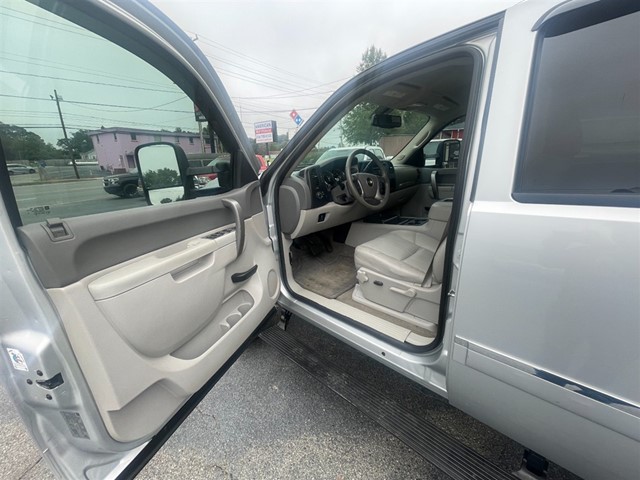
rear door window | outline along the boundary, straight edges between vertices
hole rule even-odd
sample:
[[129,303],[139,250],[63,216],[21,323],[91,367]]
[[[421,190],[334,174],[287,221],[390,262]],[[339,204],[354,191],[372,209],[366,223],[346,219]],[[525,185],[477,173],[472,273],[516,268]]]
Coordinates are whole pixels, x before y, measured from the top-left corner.
[[570,12],[543,27],[530,95],[528,119],[515,182],[514,198],[522,202],[630,206],[640,204],[640,73],[640,12],[623,8],[632,2],[621,2],[616,8],[591,7]]

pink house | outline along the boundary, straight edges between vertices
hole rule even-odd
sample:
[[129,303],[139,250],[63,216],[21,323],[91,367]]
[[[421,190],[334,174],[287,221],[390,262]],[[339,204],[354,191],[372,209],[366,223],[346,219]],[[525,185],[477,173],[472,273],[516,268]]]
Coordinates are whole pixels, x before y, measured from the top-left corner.
[[[96,158],[101,168],[111,171],[126,171],[135,168],[134,152],[136,147],[143,144],[154,142],[170,142],[180,146],[187,154],[194,153],[203,153],[201,141],[198,134],[183,132],[174,132],[112,127],[88,132],[93,144]],[[209,139],[205,137],[205,147],[207,152],[211,151]]]

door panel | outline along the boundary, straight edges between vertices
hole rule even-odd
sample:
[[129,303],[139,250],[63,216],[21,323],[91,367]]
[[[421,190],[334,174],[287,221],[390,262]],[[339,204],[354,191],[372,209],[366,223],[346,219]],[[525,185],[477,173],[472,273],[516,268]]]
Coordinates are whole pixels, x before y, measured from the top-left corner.
[[[4,165],[20,157],[4,130],[0,139],[0,304],[1,382],[7,387],[29,431],[57,475],[62,478],[103,478],[122,470],[194,394],[211,385],[220,370],[256,330],[273,307],[279,290],[279,277],[267,231],[257,179],[258,162],[231,101],[211,65],[189,37],[147,1],[58,1],[15,4],[25,18],[0,14],[0,35],[9,49],[29,60],[37,50],[38,61],[28,62],[30,70],[13,74],[19,89],[2,98],[3,107],[17,112],[14,130],[30,136],[28,118],[35,114],[30,100],[48,100],[51,88],[64,116],[81,118],[101,170],[77,169],[64,162],[52,164],[46,151],[38,157],[38,181],[16,186]],[[206,155],[217,162],[224,154],[225,182],[184,195],[188,200],[152,206],[126,188],[141,177],[127,170],[136,147],[151,142],[179,144],[184,154]],[[58,71],[57,66],[78,60],[73,76]],[[179,172],[182,183],[189,185],[187,170]],[[162,434],[153,439],[155,446],[167,439]],[[203,115],[194,118],[194,106]],[[96,113],[79,112],[84,107]]]
[[[158,430],[175,412],[231,355],[259,324],[273,306],[278,292],[277,268],[261,211],[244,219],[245,243],[242,253],[238,257],[234,224],[228,222],[229,213],[218,198],[197,200],[209,206],[208,215],[211,221],[199,227],[200,233],[90,274],[62,287],[46,289],[58,313],[109,433],[116,440],[122,442],[136,441]],[[142,234],[135,229],[137,241],[152,245],[158,230],[177,231],[185,220],[180,215],[182,209],[165,209],[163,221]],[[30,241],[39,253],[54,248],[46,235]],[[231,276],[248,270],[258,264],[257,272],[242,283],[233,283]],[[112,246],[113,251],[126,248],[131,240],[126,229],[120,232],[118,245]],[[107,239],[92,235],[91,241],[104,244],[113,237],[110,233]],[[256,182],[244,190],[247,197],[257,190]],[[74,222],[80,238],[84,237],[80,222]],[[82,245],[66,245],[66,249],[82,250]],[[137,215],[134,211],[119,213],[123,216]],[[191,222],[201,221],[200,215],[194,215]],[[189,232],[199,229],[195,226]]]
[[[243,211],[251,215],[258,213],[262,208],[258,190],[252,185],[228,193],[224,196],[208,197],[170,204],[65,219],[64,223],[73,238],[53,242],[42,224],[31,224],[18,228],[19,239],[26,249],[34,268],[45,288],[53,288],[66,286],[96,272],[197,235],[207,230],[212,230],[234,222],[233,212],[223,206],[223,198],[232,199],[245,206]],[[211,209],[217,210],[216,215],[211,215]]]

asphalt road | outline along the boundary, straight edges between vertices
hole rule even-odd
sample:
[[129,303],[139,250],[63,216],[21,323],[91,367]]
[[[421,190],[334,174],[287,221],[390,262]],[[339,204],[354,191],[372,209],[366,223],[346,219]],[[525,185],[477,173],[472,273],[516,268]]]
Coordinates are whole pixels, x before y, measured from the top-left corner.
[[[245,352],[139,475],[140,479],[333,479],[442,479],[449,478],[353,406],[311,377],[299,367],[258,339]],[[287,331],[333,362],[349,368],[351,375],[376,385],[382,392],[414,413],[425,418],[502,468],[512,471],[518,468],[523,450],[521,446],[451,406],[443,399],[305,323],[293,318]],[[3,478],[52,479],[11,407],[7,408],[8,398],[0,390],[0,469]],[[549,474],[550,480],[576,480],[575,476],[552,464]]]
[[16,177],[15,182],[14,190],[23,223],[29,223],[40,222],[47,218],[54,217],[61,218],[133,208],[147,205],[143,197],[128,199],[109,194],[104,191],[102,178],[74,180],[50,183],[33,183],[38,179],[36,174],[31,174],[36,176],[31,182],[27,182],[25,178]]

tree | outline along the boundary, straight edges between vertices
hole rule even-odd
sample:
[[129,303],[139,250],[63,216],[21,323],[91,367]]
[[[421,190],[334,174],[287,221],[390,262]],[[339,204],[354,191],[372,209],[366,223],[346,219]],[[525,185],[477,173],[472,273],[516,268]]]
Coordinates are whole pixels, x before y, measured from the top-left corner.
[[342,120],[341,129],[343,137],[347,144],[354,145],[361,144],[372,145],[378,141],[384,130],[371,125],[371,118],[378,106],[367,102],[363,102],[355,106]]
[[149,190],[181,186],[182,184],[179,174],[176,170],[169,168],[163,168],[156,170],[151,170],[144,172],[143,179],[145,185]]
[[66,155],[73,155],[73,159],[79,157],[81,153],[85,153],[91,151],[93,148],[93,144],[87,130],[77,130],[68,140],[63,138],[62,138],[57,141],[57,145],[61,147]]
[[2,137],[3,146],[7,160],[29,160],[29,161],[50,159],[62,156],[61,152],[52,145],[46,142],[38,135],[23,128],[16,125],[6,124],[0,122],[0,137]]
[[[368,102],[364,102],[355,106],[343,119],[341,125],[342,135],[348,144],[363,144],[370,145],[377,142],[380,137],[383,133],[382,129],[371,126],[371,117],[376,110],[377,106]],[[382,50],[372,45],[364,51],[361,57],[361,61],[355,70],[360,73],[372,67],[388,57]]]
[[[372,126],[371,121],[373,115],[380,106],[367,102],[362,102],[354,107],[343,119],[341,123],[341,130],[343,138],[347,144],[354,145],[362,144],[369,145],[377,144],[381,136],[389,134],[390,130]],[[415,135],[428,121],[428,116],[419,112],[409,111],[388,111],[384,113],[402,115],[403,125],[390,131],[395,135],[400,134],[408,134]],[[361,58],[361,62],[357,67],[357,72],[362,72],[386,59],[387,55],[380,49],[372,45],[366,49]]]
[[361,56],[361,61],[357,68],[357,72],[360,73],[377,64],[386,59],[387,55],[381,49],[377,48],[373,45],[369,46]]

